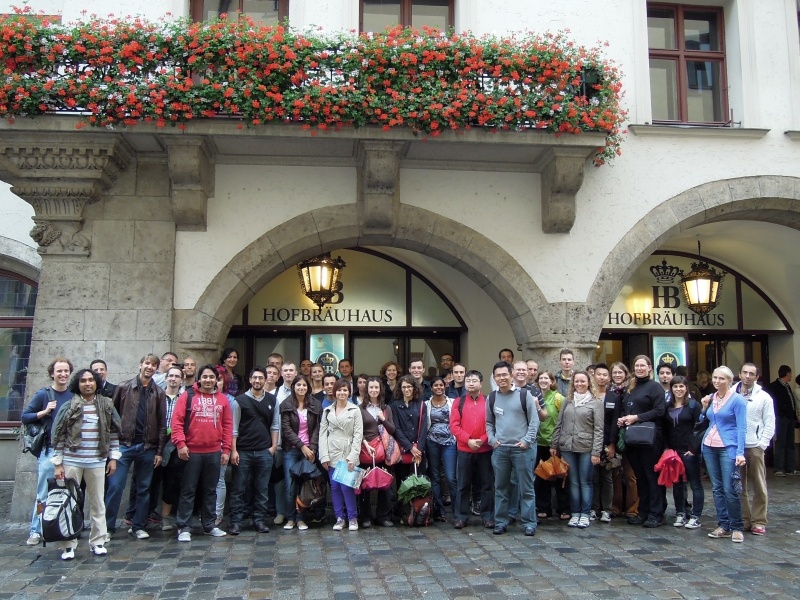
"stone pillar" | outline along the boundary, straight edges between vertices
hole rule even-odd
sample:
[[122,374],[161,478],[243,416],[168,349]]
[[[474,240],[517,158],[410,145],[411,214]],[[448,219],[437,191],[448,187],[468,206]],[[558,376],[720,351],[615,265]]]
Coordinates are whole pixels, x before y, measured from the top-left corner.
[[[5,132],[0,148],[0,177],[13,185],[12,190],[35,208],[33,235],[42,258],[27,387],[28,400],[37,389],[49,383],[45,367],[54,356],[65,355],[79,368],[88,366],[93,357],[102,358],[108,362],[110,382],[128,380],[137,372],[140,358],[151,351],[159,355],[171,347],[175,240],[176,225],[173,219],[167,156],[149,156],[138,161],[122,135],[114,132],[10,132]],[[28,521],[35,492],[36,464],[28,455],[19,455],[11,515],[14,521]]]
[[357,203],[362,235],[391,234],[395,230],[400,201],[399,171],[401,155],[405,148],[405,142],[374,141],[360,140],[358,148],[358,182]]

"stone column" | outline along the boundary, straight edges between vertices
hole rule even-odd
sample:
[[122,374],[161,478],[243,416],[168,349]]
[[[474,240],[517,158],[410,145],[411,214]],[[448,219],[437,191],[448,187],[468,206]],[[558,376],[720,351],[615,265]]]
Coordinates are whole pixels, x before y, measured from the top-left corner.
[[[171,347],[175,231],[170,194],[170,181],[165,154],[138,160],[121,134],[113,132],[41,132],[7,131],[0,146],[0,178],[12,184],[12,190],[35,208],[33,236],[42,257],[27,386],[27,400],[39,387],[50,384],[45,369],[54,356],[68,356],[77,368],[88,367],[92,358],[102,358],[108,362],[110,382],[130,379],[137,371],[140,358],[151,351],[159,355]],[[11,518],[15,521],[28,521],[35,492],[36,464],[28,455],[19,455]]]

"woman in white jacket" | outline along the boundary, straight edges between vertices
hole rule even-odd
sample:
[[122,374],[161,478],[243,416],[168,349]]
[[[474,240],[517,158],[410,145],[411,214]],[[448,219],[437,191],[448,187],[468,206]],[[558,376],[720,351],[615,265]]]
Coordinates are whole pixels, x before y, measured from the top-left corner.
[[349,522],[349,531],[358,531],[357,501],[354,489],[334,481],[332,476],[337,464],[341,460],[346,462],[349,470],[353,471],[358,463],[363,436],[363,423],[360,408],[349,401],[351,393],[349,383],[340,379],[334,386],[333,391],[335,402],[324,410],[321,420],[319,434],[319,444],[320,462],[330,473],[331,492],[334,509],[337,519],[333,529],[340,532],[344,527],[346,518]]

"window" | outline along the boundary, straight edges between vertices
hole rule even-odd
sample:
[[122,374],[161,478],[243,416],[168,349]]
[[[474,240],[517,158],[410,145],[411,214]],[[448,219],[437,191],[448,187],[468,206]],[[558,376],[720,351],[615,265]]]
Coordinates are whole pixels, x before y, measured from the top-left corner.
[[289,9],[289,0],[192,0],[190,9],[192,18],[196,21],[203,21],[217,17],[219,13],[227,11],[231,17],[236,13],[249,16],[254,22],[269,25],[276,24],[288,19]]
[[650,4],[647,11],[652,112],[654,122],[673,122],[724,125],[729,121],[727,104],[725,62],[722,8],[717,8]]
[[399,24],[420,29],[424,27],[438,28],[442,30],[446,30],[453,26],[454,16],[454,0],[361,0],[361,10],[360,27],[361,31],[379,32]]
[[19,423],[23,406],[30,349],[37,290],[34,283],[0,269],[0,423]]

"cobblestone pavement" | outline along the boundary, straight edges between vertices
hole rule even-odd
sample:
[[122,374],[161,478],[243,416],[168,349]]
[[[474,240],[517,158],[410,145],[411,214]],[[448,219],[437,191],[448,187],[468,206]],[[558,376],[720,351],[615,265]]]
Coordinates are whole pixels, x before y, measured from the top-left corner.
[[[552,519],[541,524],[534,538],[525,537],[517,526],[501,537],[474,525],[460,531],[445,523],[424,529],[401,528],[335,532],[328,527],[301,532],[274,527],[269,534],[257,534],[247,528],[240,536],[214,539],[197,534],[190,544],[178,544],[174,536],[153,532],[150,540],[136,541],[121,530],[110,543],[107,557],[93,557],[83,539],[73,562],[61,562],[56,545],[26,547],[27,529],[7,522],[12,484],[0,484],[0,597],[18,600],[59,598],[144,600],[151,599],[259,598],[301,600],[345,600],[359,598],[421,599],[582,598],[797,598],[800,583],[800,477],[770,478],[770,523],[765,538],[746,533],[744,545],[706,537],[716,523],[707,515],[700,530],[677,529],[670,525],[651,531],[616,518],[609,526],[596,523],[586,530],[571,529]],[[707,489],[705,515],[714,514],[713,503]]]

